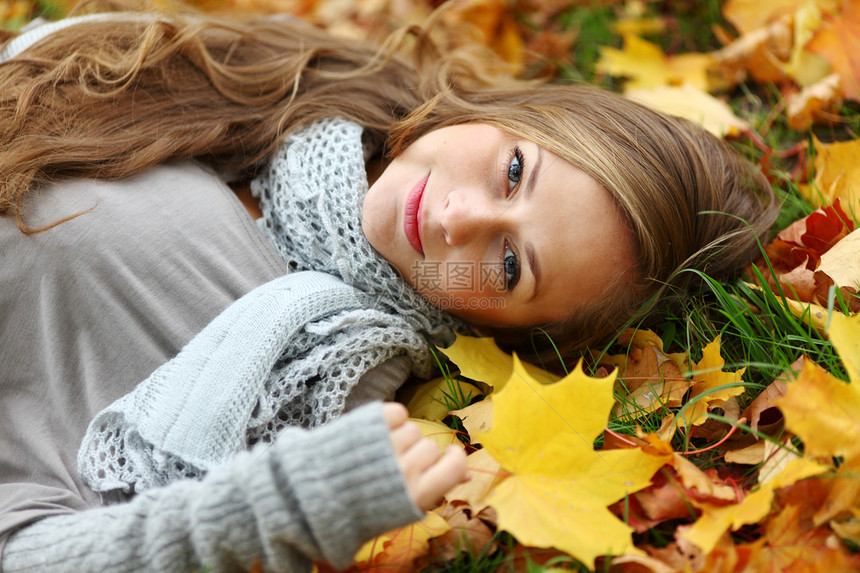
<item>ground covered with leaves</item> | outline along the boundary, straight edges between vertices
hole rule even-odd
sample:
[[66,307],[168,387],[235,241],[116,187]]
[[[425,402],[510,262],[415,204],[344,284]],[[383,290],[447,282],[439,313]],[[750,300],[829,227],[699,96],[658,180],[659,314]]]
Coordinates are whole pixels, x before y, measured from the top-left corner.
[[[468,449],[472,480],[454,490],[422,523],[374,539],[356,556],[355,571],[538,571],[561,570],[669,573],[676,571],[860,571],[860,316],[860,231],[855,231],[860,202],[860,0],[659,0],[651,1],[471,0],[457,3],[444,15],[450,23],[471,25],[474,38],[491,46],[522,76],[592,83],[702,123],[761,166],[784,203],[771,243],[762,246],[762,257],[734,281],[706,281],[706,289],[685,299],[681,309],[663,314],[655,331],[630,328],[608,347],[592,349],[570,375],[559,378],[502,352],[489,340],[462,338],[443,352],[453,365],[439,379],[409,389],[402,397],[424,430],[443,447],[454,442]],[[288,12],[343,36],[379,39],[399,26],[423,21],[441,2],[437,0],[187,0],[204,11]],[[64,0],[1,0],[0,25],[15,29],[37,16],[62,17],[71,6]]]

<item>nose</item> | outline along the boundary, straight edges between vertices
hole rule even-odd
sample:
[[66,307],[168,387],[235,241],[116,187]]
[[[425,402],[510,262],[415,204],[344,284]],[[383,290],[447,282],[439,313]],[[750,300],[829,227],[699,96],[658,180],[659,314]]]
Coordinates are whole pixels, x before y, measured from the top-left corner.
[[469,240],[493,231],[501,222],[501,214],[491,203],[479,194],[471,194],[458,190],[453,190],[448,193],[444,201],[439,220],[446,242],[450,246],[456,246],[461,245]]

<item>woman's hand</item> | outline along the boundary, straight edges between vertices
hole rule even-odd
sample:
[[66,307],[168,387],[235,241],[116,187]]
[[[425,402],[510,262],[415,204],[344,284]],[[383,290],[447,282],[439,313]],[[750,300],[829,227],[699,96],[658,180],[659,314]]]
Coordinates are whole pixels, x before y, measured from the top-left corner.
[[428,511],[433,508],[441,497],[454,486],[468,479],[465,451],[461,448],[452,445],[440,456],[437,445],[431,440],[423,437],[418,426],[408,420],[408,412],[401,403],[386,403],[383,407],[384,418],[390,430],[390,435],[399,466],[405,478],[407,488],[415,504],[423,511]]

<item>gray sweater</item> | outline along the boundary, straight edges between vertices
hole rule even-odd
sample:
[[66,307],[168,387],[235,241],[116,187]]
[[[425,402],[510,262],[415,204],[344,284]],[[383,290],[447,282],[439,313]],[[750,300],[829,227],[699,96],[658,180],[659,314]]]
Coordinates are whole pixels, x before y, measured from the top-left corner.
[[[0,561],[1,571],[189,571],[203,564],[213,571],[247,567],[257,555],[270,570],[301,570],[311,558],[325,558],[346,565],[361,540],[419,516],[406,494],[376,407],[316,431],[288,430],[273,446],[238,455],[199,482],[189,480],[147,492],[127,502],[98,508],[102,501],[79,480],[74,457],[89,419],[97,412],[132,389],[226,307],[255,286],[283,274],[285,265],[227,187],[213,176],[192,165],[163,166],[124,182],[72,182],[42,190],[27,212],[31,224],[44,223],[95,206],[94,210],[44,233],[28,237],[19,232],[12,217],[0,217],[0,316],[6,317],[0,332],[0,545],[6,540]],[[382,397],[393,386],[376,379],[361,386]]]
[[230,462],[210,472],[202,481],[185,480],[141,494],[128,503],[42,520],[11,536],[2,561],[4,572],[64,572],[191,571],[204,565],[212,571],[246,571],[257,557],[267,571],[309,571],[312,559],[325,559],[338,568],[347,566],[362,543],[379,534],[417,519],[422,515],[410,500],[395,460],[379,403],[370,403],[328,425],[309,431],[296,428],[287,429],[273,445],[262,445],[234,457]]

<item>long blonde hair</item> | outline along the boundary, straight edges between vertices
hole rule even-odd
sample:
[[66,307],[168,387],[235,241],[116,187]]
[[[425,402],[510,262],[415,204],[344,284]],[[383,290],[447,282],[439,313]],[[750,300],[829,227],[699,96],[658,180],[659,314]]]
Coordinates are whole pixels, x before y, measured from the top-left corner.
[[[249,177],[270,156],[285,133],[302,123],[338,114],[364,125],[366,135],[394,157],[423,134],[440,127],[470,122],[487,122],[541,145],[590,175],[614,197],[626,219],[637,254],[638,267],[623,274],[592,307],[555,324],[541,325],[563,349],[595,342],[615,333],[622,323],[671,284],[683,287],[694,274],[680,271],[694,267],[720,278],[748,260],[756,248],[756,238],[766,231],[777,211],[772,190],[762,175],[724,143],[688,122],[660,114],[612,93],[585,86],[540,85],[515,81],[495,73],[495,61],[469,48],[440,53],[424,29],[410,28],[396,33],[384,47],[339,39],[295,20],[270,18],[225,22],[192,13],[89,21],[61,30],[0,67],[0,212],[13,211],[23,232],[34,232],[25,225],[25,195],[43,183],[61,177],[123,178],[172,158],[196,158],[223,170]],[[409,36],[415,39],[410,61],[395,54]],[[535,359],[550,349],[532,350],[531,343],[519,349]]]

